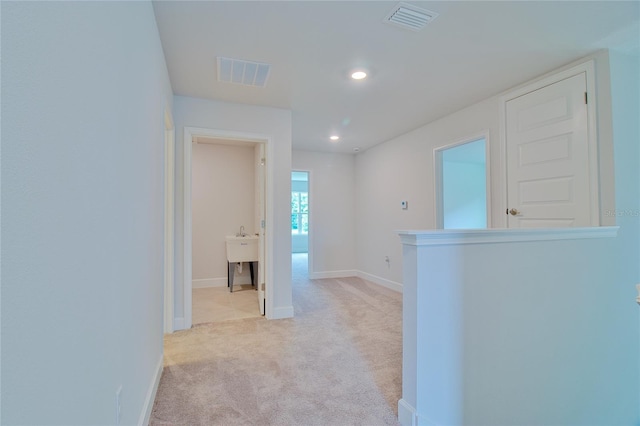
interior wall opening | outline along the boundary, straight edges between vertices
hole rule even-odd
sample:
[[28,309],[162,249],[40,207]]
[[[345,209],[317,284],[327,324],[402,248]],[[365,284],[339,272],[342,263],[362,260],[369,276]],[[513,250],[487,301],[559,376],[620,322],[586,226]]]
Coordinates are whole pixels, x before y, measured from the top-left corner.
[[291,217],[292,259],[292,270],[294,275],[299,274],[304,276],[308,276],[310,257],[309,243],[310,225],[309,171],[292,171],[291,176]]
[[[211,288],[220,287],[229,295],[230,285],[228,272],[230,263],[227,254],[227,236],[234,236],[242,231],[240,227],[244,226],[244,233],[258,239],[258,262],[250,267],[248,262],[244,266],[251,271],[258,265],[256,277],[249,301],[257,311],[257,315],[269,316],[272,311],[270,252],[271,242],[268,231],[272,226],[267,213],[271,211],[269,194],[272,189],[267,178],[270,172],[268,159],[271,145],[269,136],[251,133],[199,128],[185,127],[184,136],[184,170],[185,174],[184,189],[184,244],[183,248],[184,264],[184,294],[183,298],[184,318],[178,329],[189,329],[193,323],[193,312],[199,299],[193,297],[194,289],[203,285]],[[204,260],[217,268],[211,276],[195,278],[194,273],[194,253],[197,243],[194,239],[194,235],[199,233],[195,226],[198,219],[193,214],[194,201],[200,196],[193,188],[192,182],[198,178],[194,169],[194,146],[209,144],[249,149],[245,156],[253,164],[244,171],[251,177],[244,176],[245,183],[252,186],[244,191],[239,190],[236,179],[230,171],[216,177],[217,183],[225,187],[225,193],[208,194],[212,202],[222,209],[208,218],[214,221],[226,219],[225,228],[217,233],[214,242],[216,255],[205,255]],[[246,208],[241,223],[234,221],[238,196],[247,201],[252,206]],[[226,165],[217,164],[222,170]],[[198,284],[198,279],[205,280]],[[230,193],[235,197],[232,201]]]
[[436,207],[437,229],[480,229],[489,227],[488,196],[487,137],[481,137],[440,148],[435,151],[436,171]]

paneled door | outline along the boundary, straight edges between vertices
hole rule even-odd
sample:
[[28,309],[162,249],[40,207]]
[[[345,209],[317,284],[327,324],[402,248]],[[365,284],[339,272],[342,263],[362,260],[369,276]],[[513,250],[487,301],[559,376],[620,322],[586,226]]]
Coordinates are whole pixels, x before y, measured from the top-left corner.
[[590,169],[590,152],[589,147],[586,74],[582,72],[507,101],[505,106],[507,178],[507,203],[508,227],[523,228],[579,227],[592,225],[592,197],[598,197],[597,188],[592,188],[591,173],[597,172]]

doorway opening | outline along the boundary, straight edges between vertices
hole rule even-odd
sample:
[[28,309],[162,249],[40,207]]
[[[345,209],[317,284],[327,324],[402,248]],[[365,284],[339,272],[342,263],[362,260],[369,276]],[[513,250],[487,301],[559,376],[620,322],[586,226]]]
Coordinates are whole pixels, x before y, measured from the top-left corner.
[[435,164],[436,200],[436,228],[441,229],[480,229],[490,227],[490,219],[488,150],[487,135],[471,138],[436,149],[434,153]]
[[[262,144],[250,141],[240,141],[198,136],[193,137],[192,155],[192,323],[198,324],[261,316],[261,312],[256,283],[260,280],[257,269],[260,220],[260,175],[263,168],[260,164]],[[235,238],[232,243],[237,250],[252,246],[255,257],[241,262],[227,260],[227,238]],[[241,235],[241,240],[236,239]]]
[[[193,146],[202,141],[216,141],[230,147],[253,147],[254,163],[255,190],[245,196],[255,201],[252,217],[247,224],[240,223],[224,230],[223,234],[234,235],[240,231],[240,226],[245,226],[244,231],[257,234],[259,258],[256,285],[256,303],[261,313],[269,318],[273,307],[270,284],[272,277],[271,259],[268,255],[273,244],[272,236],[267,231],[272,228],[272,214],[271,195],[273,190],[271,179],[266,179],[272,171],[269,165],[268,158],[272,149],[270,137],[265,135],[222,130],[184,127],[184,208],[183,212],[184,224],[183,256],[184,261],[183,276],[183,283],[184,322],[180,328],[189,329],[193,324],[194,250],[194,225],[192,187],[193,179]],[[226,252],[226,235],[218,236],[216,242],[219,252],[215,259],[208,260],[228,266]],[[222,276],[214,276],[209,284],[227,286],[227,268]],[[232,210],[233,206],[225,197],[217,195],[215,199],[217,203]],[[230,175],[223,180],[226,186],[233,188],[236,182]]]
[[291,230],[292,246],[292,267],[293,275],[308,276],[309,266],[309,259],[310,211],[310,202],[309,171],[292,171],[291,176]]

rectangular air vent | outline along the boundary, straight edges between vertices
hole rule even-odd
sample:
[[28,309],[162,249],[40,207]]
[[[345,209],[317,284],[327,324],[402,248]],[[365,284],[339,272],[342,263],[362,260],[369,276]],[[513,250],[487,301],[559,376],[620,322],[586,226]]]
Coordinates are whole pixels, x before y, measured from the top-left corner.
[[384,22],[414,31],[418,31],[425,27],[430,22],[438,16],[438,13],[417,7],[413,5],[405,3],[400,3],[385,17]]
[[270,68],[269,64],[241,60],[222,57],[217,57],[217,81],[238,84],[257,87],[265,87],[267,79],[269,75]]

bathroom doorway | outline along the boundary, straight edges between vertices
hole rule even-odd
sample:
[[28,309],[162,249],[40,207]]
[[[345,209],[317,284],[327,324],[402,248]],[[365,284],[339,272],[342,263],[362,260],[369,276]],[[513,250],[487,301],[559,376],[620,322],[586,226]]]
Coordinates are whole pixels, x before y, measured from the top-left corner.
[[436,192],[436,229],[478,229],[490,227],[489,178],[487,134],[451,144],[438,148],[434,151]]
[[[241,318],[249,313],[253,316],[268,314],[271,307],[267,297],[270,292],[267,244],[269,221],[266,215],[269,200],[267,194],[270,187],[267,178],[267,169],[270,137],[265,136],[211,129],[185,128],[184,140],[192,143],[185,143],[184,160],[185,175],[184,198],[184,219],[185,223],[184,242],[184,328],[190,328],[194,322],[194,311],[198,302],[194,297],[194,290],[203,288],[223,290],[225,297],[230,297],[227,282],[228,266],[226,254],[226,236],[235,236],[243,226],[246,234],[258,236],[259,254],[256,287],[251,286],[250,270],[248,262],[241,275],[248,275],[244,278],[234,273],[234,292],[231,297],[235,296],[236,290],[248,286],[242,297],[250,299],[234,306],[218,307],[245,311],[232,313],[234,318]],[[196,209],[204,201],[218,210],[198,213]],[[215,150],[207,154],[210,165],[201,165],[198,157],[201,151],[205,152]],[[206,188],[214,183],[218,190],[212,192]],[[215,317],[210,319],[203,322],[216,321]],[[204,180],[201,186],[196,180]],[[200,251],[201,246],[206,246],[204,251]]]
[[309,245],[310,223],[310,200],[309,171],[291,171],[291,208],[292,270],[294,275],[308,276],[309,264]]

